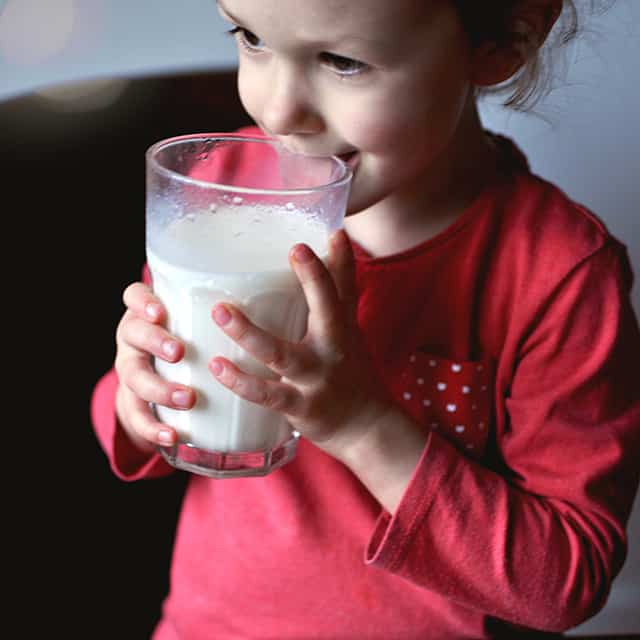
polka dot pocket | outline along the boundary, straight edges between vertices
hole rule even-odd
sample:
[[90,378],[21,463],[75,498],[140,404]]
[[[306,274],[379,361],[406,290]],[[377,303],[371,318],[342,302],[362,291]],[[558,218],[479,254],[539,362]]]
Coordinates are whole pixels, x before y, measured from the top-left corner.
[[405,367],[394,385],[394,394],[398,403],[408,415],[427,428],[438,433],[471,457],[479,459],[484,455],[492,415],[493,367],[489,361],[467,362],[453,361],[418,351],[409,355]]

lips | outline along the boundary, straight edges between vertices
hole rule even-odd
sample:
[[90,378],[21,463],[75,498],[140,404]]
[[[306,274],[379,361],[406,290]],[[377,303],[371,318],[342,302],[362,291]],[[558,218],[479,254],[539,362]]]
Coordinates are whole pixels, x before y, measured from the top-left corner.
[[360,156],[358,150],[353,150],[343,153],[338,154],[329,152],[312,152],[291,146],[292,145],[286,144],[281,139],[280,141],[287,150],[292,153],[304,155],[319,156],[333,155],[341,160],[350,167],[353,172],[358,165]]
[[353,170],[357,166],[359,158],[358,152],[354,150],[350,152],[342,154],[337,155],[338,158],[344,162]]

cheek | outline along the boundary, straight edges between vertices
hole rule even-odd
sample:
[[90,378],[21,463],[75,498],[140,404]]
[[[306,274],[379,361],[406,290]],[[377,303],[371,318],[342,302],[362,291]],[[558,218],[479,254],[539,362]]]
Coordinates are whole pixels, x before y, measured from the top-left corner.
[[393,150],[414,155],[417,144],[421,150],[420,156],[438,153],[447,144],[459,125],[467,96],[463,87],[450,85],[438,92],[416,87],[414,91],[407,91],[401,97],[386,101],[384,105],[380,105],[377,117],[362,117],[354,123],[354,129],[359,137],[368,144],[370,149],[379,154],[388,154]]
[[256,74],[251,73],[241,64],[238,70],[237,83],[240,100],[244,108],[251,117],[255,120],[259,120],[260,106],[263,102],[262,95],[262,86],[258,77],[254,77]]
[[379,152],[388,150],[397,141],[402,129],[402,122],[406,127],[407,121],[400,112],[389,108],[389,104],[380,102],[373,103],[368,102],[362,105],[354,104],[350,105],[349,111],[344,111],[338,115],[337,122],[344,133],[344,137],[354,146],[363,150]]
[[395,148],[414,147],[417,140],[421,140],[423,145],[442,136],[448,136],[456,125],[464,103],[464,97],[460,87],[447,78],[445,87],[428,83],[408,86],[404,84],[397,89],[384,91],[383,96],[372,99],[368,96],[359,101],[350,101],[347,106],[343,104],[334,120],[346,139],[355,146],[363,150],[385,155]]

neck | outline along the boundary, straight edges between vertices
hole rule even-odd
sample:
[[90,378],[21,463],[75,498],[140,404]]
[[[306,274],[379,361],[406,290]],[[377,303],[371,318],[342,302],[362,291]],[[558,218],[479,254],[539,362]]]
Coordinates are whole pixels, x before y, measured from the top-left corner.
[[495,176],[495,149],[483,130],[474,99],[470,99],[458,126],[449,144],[430,165],[428,170],[411,183],[367,209],[346,219],[345,226],[350,236],[372,256],[379,257],[404,251],[423,242],[440,233],[456,220]]

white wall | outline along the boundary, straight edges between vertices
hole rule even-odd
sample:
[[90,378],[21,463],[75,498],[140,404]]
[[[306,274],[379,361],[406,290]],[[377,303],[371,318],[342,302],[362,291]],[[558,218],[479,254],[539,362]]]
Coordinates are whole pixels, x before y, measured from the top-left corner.
[[[515,137],[528,156],[535,171],[561,185],[573,197],[593,209],[627,245],[638,280],[640,276],[640,92],[640,0],[619,0],[612,10],[592,23],[593,29],[588,38],[569,49],[569,74],[556,91],[536,109],[540,117],[509,114],[492,104],[483,105],[482,114],[487,127]],[[213,0],[34,0],[0,0],[0,100],[52,84],[89,78],[157,72],[182,68],[223,67],[235,64],[234,46],[223,34],[225,24],[218,19]],[[584,633],[609,632],[625,633],[640,632],[640,506],[638,499],[630,526],[630,554],[605,610],[578,630]],[[636,310],[640,315],[640,282],[632,295]]]

